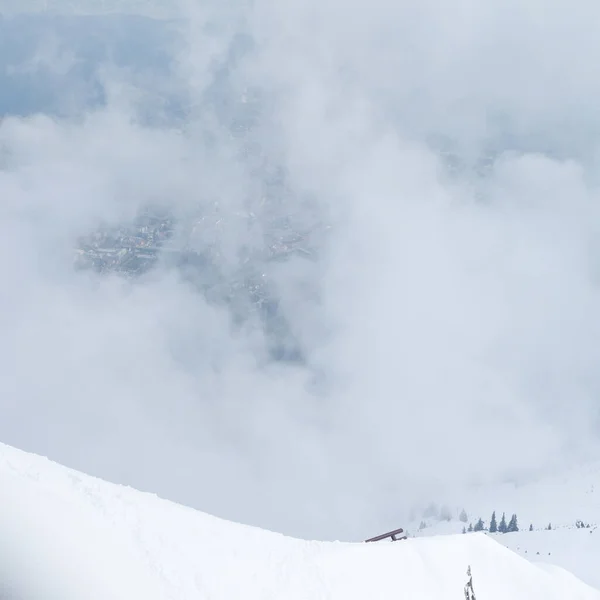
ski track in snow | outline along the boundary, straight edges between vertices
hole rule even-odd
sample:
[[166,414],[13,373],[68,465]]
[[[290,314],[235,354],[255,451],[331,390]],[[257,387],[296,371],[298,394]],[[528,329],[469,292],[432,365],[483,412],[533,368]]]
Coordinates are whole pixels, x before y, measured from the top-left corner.
[[415,539],[394,543],[357,544],[296,540],[279,534],[228,522],[127,487],[114,485],[74,471],[40,457],[0,445],[0,553],[1,577],[11,579],[13,587],[27,591],[21,597],[99,600],[141,598],[145,600],[164,599],[252,600],[361,599],[387,599],[398,594],[412,600],[452,600],[462,597],[467,567],[471,565],[476,596],[482,600],[600,600],[600,591],[590,588],[559,567],[536,566],[485,535],[457,535]]

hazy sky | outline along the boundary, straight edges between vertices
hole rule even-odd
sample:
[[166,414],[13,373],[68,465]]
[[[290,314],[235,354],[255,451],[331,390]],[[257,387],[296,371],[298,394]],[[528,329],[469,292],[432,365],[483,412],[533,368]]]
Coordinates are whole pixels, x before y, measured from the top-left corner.
[[[454,486],[506,478],[592,455],[597,451],[600,341],[600,272],[598,146],[600,80],[597,75],[599,3],[586,0],[420,2],[313,0],[183,3],[179,22],[171,24],[129,21],[4,21],[1,27],[23,32],[21,48],[3,46],[0,77],[12,100],[0,125],[0,399],[0,440],[110,480],[125,483],[218,515],[304,537],[357,539],[400,524],[411,504],[442,498]],[[261,111],[250,138],[286,176],[278,211],[299,223],[328,223],[316,259],[254,265],[267,277],[304,363],[271,361],[268,331],[251,315],[242,328],[234,328],[227,308],[209,302],[175,272],[163,268],[139,283],[74,272],[70,255],[76,239],[105,220],[117,224],[151,201],[183,212],[197,205],[224,217],[213,235],[222,252],[219,268],[226,278],[237,271],[241,247],[258,247],[272,223],[262,204],[265,170],[239,160],[239,141],[226,126],[244,106],[238,101],[248,88],[261,96]],[[253,210],[259,220],[250,228],[233,215]]]

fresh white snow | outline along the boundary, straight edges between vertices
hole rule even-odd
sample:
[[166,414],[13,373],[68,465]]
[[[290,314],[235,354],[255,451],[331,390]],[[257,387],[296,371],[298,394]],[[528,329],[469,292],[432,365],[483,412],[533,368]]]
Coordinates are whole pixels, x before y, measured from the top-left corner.
[[84,475],[39,457],[0,444],[0,584],[21,592],[19,597],[100,600],[134,598],[155,599],[264,600],[409,598],[413,600],[454,600],[463,596],[467,567],[471,565],[476,600],[600,600],[600,593],[559,568],[533,564],[485,535],[454,535],[415,539],[393,543],[358,544],[305,541],[222,520],[150,495]]
[[[578,529],[574,527],[563,526],[550,530],[535,530],[530,532],[526,526],[521,531],[504,534],[484,534],[517,553],[521,556],[535,563],[543,564],[550,563],[564,568],[588,584],[600,589],[600,529],[593,525],[588,529]],[[433,536],[438,537],[442,535],[454,535],[462,529],[463,523],[454,521],[447,523],[433,524],[422,531],[415,531],[415,535],[421,539]],[[480,534],[467,533],[466,537]]]
[[571,572],[587,583],[600,589],[600,530],[595,528],[585,529],[568,528],[564,527],[549,531],[534,531],[530,532],[526,530],[508,534],[495,534],[491,536],[502,544],[534,562],[555,564]]
[[542,477],[528,480],[519,485],[512,483],[496,486],[487,486],[472,490],[465,502],[465,507],[474,519],[480,516],[488,522],[493,510],[499,518],[504,510],[508,519],[513,512],[518,514],[521,527],[528,527],[530,523],[537,529],[542,529],[550,523],[559,526],[575,525],[576,519],[591,523],[600,520],[600,463],[589,463],[574,467],[564,468]]
[[[469,522],[473,524],[481,517],[488,528],[491,515],[495,510],[498,524],[504,511],[508,521],[513,513],[518,515],[520,532],[491,535],[495,540],[534,562],[550,562],[565,568],[587,583],[600,589],[600,531],[597,527],[600,523],[600,463],[588,463],[546,475],[519,485],[506,483],[502,485],[474,488],[460,500],[460,494],[449,501],[452,520],[447,521],[415,515],[415,521],[406,524],[407,530],[414,536],[436,536],[460,533]],[[463,507],[468,515],[467,523],[459,522],[458,515]],[[589,524],[590,528],[576,529],[577,520]],[[425,522],[427,527],[419,532],[419,524]],[[546,530],[547,524],[552,524],[552,530]],[[527,530],[532,524],[534,531]]]

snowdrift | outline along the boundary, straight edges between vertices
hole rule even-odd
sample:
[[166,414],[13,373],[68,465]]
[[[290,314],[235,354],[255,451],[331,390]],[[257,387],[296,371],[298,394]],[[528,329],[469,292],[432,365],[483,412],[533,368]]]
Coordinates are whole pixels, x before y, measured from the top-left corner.
[[463,598],[467,567],[471,565],[476,600],[600,600],[600,593],[561,569],[536,566],[485,535],[459,535],[414,539],[393,543],[356,544],[311,542],[287,538],[275,533],[227,522],[139,491],[101,481],[66,468],[45,459],[0,444],[0,598],[26,598],[100,600],[142,598],[146,600],[160,599],[261,600],[267,599],[306,600],[310,598],[350,600],[405,598],[412,600],[454,600]]

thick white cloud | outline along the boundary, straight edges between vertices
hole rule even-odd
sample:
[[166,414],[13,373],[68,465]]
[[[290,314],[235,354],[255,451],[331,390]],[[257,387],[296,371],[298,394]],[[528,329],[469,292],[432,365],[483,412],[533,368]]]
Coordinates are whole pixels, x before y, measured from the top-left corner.
[[[467,481],[487,481],[583,456],[596,450],[599,336],[596,145],[598,81],[592,64],[600,43],[593,30],[600,8],[593,2],[462,2],[451,6],[437,0],[418,3],[285,0],[187,8],[176,34],[170,78],[146,68],[143,76],[103,63],[100,79],[108,100],[106,106],[60,119],[44,116],[6,118],[1,124],[0,319],[1,440],[104,477],[137,486],[217,514],[304,536],[354,538],[395,523],[411,503]],[[233,104],[246,88],[259,89],[264,102],[252,139],[287,173],[281,212],[302,223],[321,220],[330,226],[318,241],[317,259],[255,265],[268,280],[306,363],[274,363],[267,352],[271,335],[256,317],[236,328],[226,307],[209,302],[177,274],[163,268],[139,283],[72,272],[69,252],[77,236],[105,221],[118,223],[149,202],[168,204],[181,213],[198,204],[224,218],[206,233],[219,241],[221,274],[234,277],[241,247],[259,247],[272,224],[262,202],[264,171],[239,163],[237,143],[225,125],[243,107]],[[185,99],[186,117],[171,127],[160,109],[165,93]],[[76,71],[61,80],[65,95],[81,88]],[[78,62],[76,51],[58,48],[53,35],[53,54]],[[251,228],[233,214],[246,211],[258,215]],[[32,50],[42,68],[52,67]],[[230,71],[218,71],[228,56]]]

